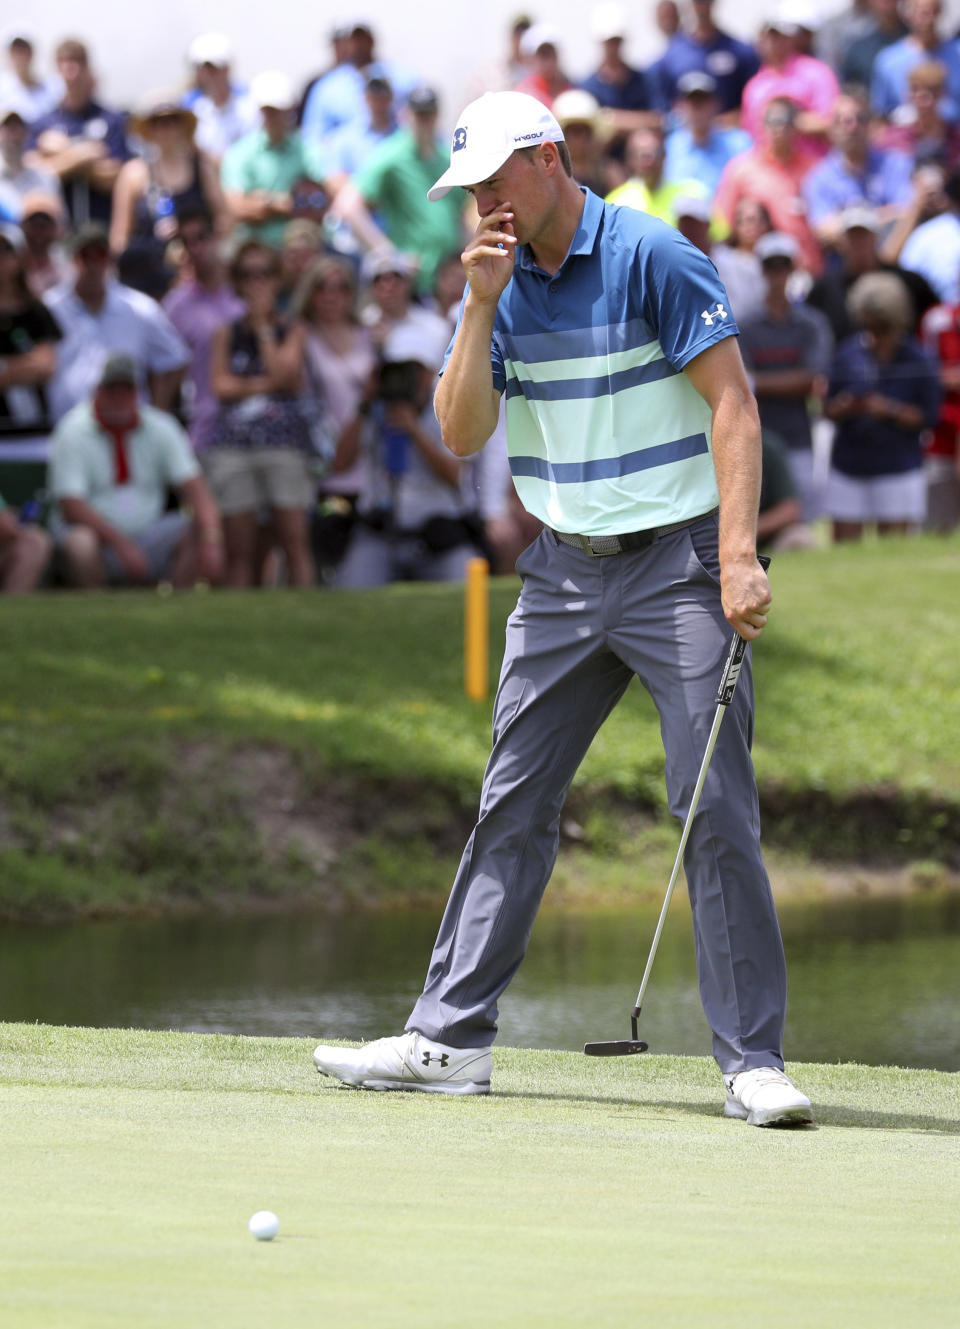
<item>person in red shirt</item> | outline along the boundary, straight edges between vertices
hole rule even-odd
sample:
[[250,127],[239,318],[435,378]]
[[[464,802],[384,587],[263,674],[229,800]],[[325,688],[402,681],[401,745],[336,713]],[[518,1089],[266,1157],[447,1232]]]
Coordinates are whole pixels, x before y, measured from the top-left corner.
[[960,307],[940,304],[928,310],[921,323],[921,337],[925,346],[939,361],[943,396],[939,419],[926,447],[925,466],[927,477],[927,526],[940,534],[949,534],[957,527],[960,516],[960,451],[958,447],[958,431],[960,427]]
[[561,38],[560,30],[547,23],[534,23],[523,35],[520,45],[521,54],[530,61],[531,73],[517,85],[515,90],[532,95],[548,107],[552,107],[554,100],[573,85],[560,66],[559,45]]
[[737,207],[743,197],[752,198],[766,206],[775,230],[792,235],[800,247],[800,265],[816,277],[822,270],[824,257],[806,216],[806,209],[801,184],[818,157],[798,142],[795,127],[795,107],[788,98],[775,97],[767,105],[763,114],[764,134],[756,145],[728,162],[721,175],[715,198],[715,210],[731,228]]

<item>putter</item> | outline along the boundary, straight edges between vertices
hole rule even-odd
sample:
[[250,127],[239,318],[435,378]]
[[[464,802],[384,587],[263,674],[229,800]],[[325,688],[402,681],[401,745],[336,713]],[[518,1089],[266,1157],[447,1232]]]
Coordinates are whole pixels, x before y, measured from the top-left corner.
[[[631,1013],[631,1039],[586,1043],[582,1051],[589,1056],[625,1056],[641,1054],[648,1049],[648,1043],[639,1039],[638,1024],[647,985],[652,969],[674,889],[680,872],[684,852],[712,756],[723,717],[736,691],[747,643],[738,633],[734,633],[718,689],[716,711],[688,813],[683,828],[679,846],[654,935],[634,1008]],[[766,571],[770,561],[767,556],[760,556],[759,561]]]

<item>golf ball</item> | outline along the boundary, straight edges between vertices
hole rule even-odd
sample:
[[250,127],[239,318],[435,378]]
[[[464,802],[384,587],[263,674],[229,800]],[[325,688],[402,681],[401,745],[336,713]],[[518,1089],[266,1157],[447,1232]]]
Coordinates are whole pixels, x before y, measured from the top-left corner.
[[269,1241],[275,1237],[279,1228],[279,1220],[276,1214],[271,1211],[258,1211],[252,1215],[248,1224],[249,1232],[259,1241]]

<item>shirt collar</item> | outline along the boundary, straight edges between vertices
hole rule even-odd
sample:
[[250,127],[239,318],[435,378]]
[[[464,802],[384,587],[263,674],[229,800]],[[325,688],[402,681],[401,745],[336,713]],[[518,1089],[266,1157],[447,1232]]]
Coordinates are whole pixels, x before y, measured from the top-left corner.
[[[570,258],[575,255],[586,255],[592,253],[596,242],[604,207],[603,201],[589,189],[581,187],[581,191],[585,196],[584,208],[564,262],[556,275],[563,269]],[[536,263],[528,245],[522,245],[519,250],[518,266],[529,271],[542,271]]]

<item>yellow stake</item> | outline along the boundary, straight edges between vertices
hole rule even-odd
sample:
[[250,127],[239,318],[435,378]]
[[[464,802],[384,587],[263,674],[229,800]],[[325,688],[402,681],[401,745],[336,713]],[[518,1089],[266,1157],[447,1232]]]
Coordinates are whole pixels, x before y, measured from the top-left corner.
[[467,697],[476,701],[485,701],[488,695],[489,627],[489,565],[485,559],[477,557],[470,560],[467,566],[465,589],[464,671],[464,686]]

